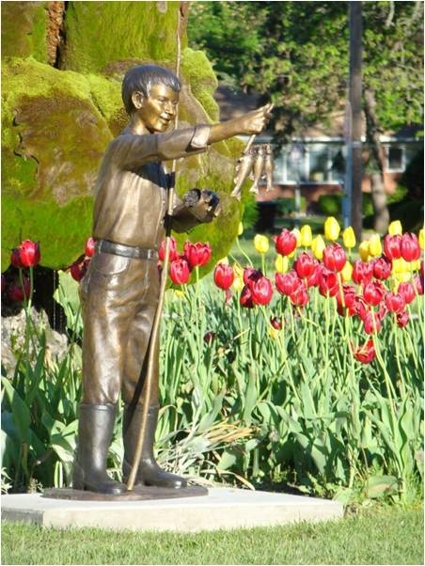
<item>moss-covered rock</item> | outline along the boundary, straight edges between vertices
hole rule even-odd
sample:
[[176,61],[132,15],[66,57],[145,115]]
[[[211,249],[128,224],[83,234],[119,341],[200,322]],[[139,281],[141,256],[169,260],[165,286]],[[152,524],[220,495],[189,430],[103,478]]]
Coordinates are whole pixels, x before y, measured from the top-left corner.
[[[70,263],[80,253],[85,240],[90,233],[91,218],[80,214],[81,199],[85,200],[85,210],[90,209],[96,174],[103,152],[112,137],[107,121],[91,96],[91,83],[85,76],[72,72],[63,72],[30,59],[16,60],[2,68],[3,97],[2,222],[2,267],[7,266],[9,259],[9,250],[18,244],[24,238],[40,241],[43,253],[43,265],[51,267],[62,267]],[[75,234],[73,240],[61,239],[67,232]],[[109,81],[103,77],[105,88],[109,88]],[[119,95],[119,84],[116,88]]]
[[69,2],[66,17],[66,47],[62,57],[62,67],[84,73],[102,73],[112,61],[134,58],[154,61],[175,66],[176,55],[178,11],[180,2],[89,2]]
[[1,53],[2,61],[12,57],[18,57],[23,58],[31,56],[42,63],[47,63],[47,27],[48,23],[47,10],[48,2],[31,1],[33,2],[19,1],[21,2],[1,2]]
[[[5,47],[10,56],[5,57],[2,68],[3,127],[2,132],[2,270],[9,265],[10,250],[26,238],[41,242],[42,265],[56,269],[69,265],[82,253],[86,238],[90,235],[93,200],[92,191],[102,155],[109,141],[121,131],[127,120],[121,101],[121,82],[124,72],[132,65],[150,61],[174,69],[177,52],[176,33],[179,2],[69,2],[65,18],[66,49],[61,58],[61,70],[46,64],[42,36],[47,33],[43,17],[47,18],[47,3],[41,2],[5,3],[20,5],[22,19],[14,36],[4,29]],[[177,191],[180,195],[192,187],[210,188],[220,193],[224,212],[214,223],[201,226],[190,234],[190,240],[209,241],[214,250],[213,260],[225,256],[236,234],[242,206],[239,202],[229,197],[233,182],[235,156],[240,152],[242,144],[235,139],[226,143],[214,144],[207,153],[179,161],[177,167]],[[179,127],[218,120],[218,108],[213,97],[217,82],[211,66],[204,54],[183,47],[181,62],[183,87],[179,108]],[[11,20],[13,11],[9,8],[6,21]],[[14,50],[8,43],[17,40]],[[28,34],[34,36],[28,45]]]

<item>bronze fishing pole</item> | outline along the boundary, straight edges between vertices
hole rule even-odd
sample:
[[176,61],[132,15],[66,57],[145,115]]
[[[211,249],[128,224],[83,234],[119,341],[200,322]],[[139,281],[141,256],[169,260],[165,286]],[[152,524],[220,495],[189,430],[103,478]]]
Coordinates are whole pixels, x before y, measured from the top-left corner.
[[[144,395],[142,409],[141,426],[135,453],[130,474],[127,483],[127,489],[131,492],[133,489],[135,480],[142,452],[145,436],[148,412],[152,392],[152,388],[154,365],[154,358],[156,350],[155,346],[159,337],[159,333],[162,313],[166,289],[169,264],[169,255],[171,243],[171,217],[173,210],[175,187],[175,178],[177,163],[175,158],[172,163],[172,168],[170,176],[170,187],[168,188],[167,203],[167,208],[165,250],[165,255],[162,268],[160,290],[158,302],[149,343],[147,371],[144,386]],[[181,50],[180,26],[181,18],[180,9],[178,7],[177,36],[177,43],[176,76],[180,78]],[[175,129],[177,129],[178,123],[178,112],[177,110],[175,121]]]

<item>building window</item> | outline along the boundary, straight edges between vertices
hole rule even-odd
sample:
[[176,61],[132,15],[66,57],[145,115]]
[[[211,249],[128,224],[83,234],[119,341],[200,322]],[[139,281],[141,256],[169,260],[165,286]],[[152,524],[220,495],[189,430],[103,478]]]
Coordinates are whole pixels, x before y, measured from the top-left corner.
[[396,146],[388,146],[387,149],[387,172],[403,172],[405,169],[405,154],[404,147]]
[[[343,184],[345,179],[346,159],[346,149],[344,143],[336,141],[320,142],[305,141],[286,145],[278,152],[274,154],[274,171],[273,176],[275,184],[319,184],[323,183],[332,184]],[[411,144],[393,145],[387,142],[385,146],[386,162],[386,171],[394,173],[404,172],[406,168],[421,147],[419,143]]]
[[341,156],[342,144],[330,143],[318,143],[314,144],[308,143],[296,143],[282,148],[281,152],[274,157],[275,168],[274,169],[274,182],[278,184],[311,183],[339,183],[344,176],[342,171],[335,167],[335,161],[340,154]]

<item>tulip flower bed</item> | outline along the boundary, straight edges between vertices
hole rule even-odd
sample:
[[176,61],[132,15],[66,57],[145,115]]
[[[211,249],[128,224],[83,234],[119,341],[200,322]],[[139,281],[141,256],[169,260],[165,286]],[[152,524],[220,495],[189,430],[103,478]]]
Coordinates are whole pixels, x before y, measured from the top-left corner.
[[[340,227],[334,218],[326,220],[324,236],[313,237],[308,225],[294,231],[283,230],[275,239],[276,261],[273,273],[266,273],[265,256],[273,242],[258,234],[254,240],[257,258],[246,257],[246,265],[219,262],[213,272],[213,283],[205,280],[169,293],[163,330],[163,365],[165,374],[161,391],[164,402],[163,439],[171,438],[175,429],[180,440],[171,455],[185,465],[193,463],[200,446],[204,446],[206,460],[193,469],[212,478],[218,475],[258,483],[291,477],[296,484],[313,493],[338,495],[345,501],[360,493],[372,497],[386,495],[404,499],[414,492],[422,472],[418,454],[422,447],[423,401],[423,264],[420,260],[423,235],[401,234],[401,226],[395,222],[383,241],[375,234],[359,245],[359,258],[354,256],[355,239],[351,227],[344,231],[339,245]],[[212,446],[208,433],[212,424],[217,422],[213,437],[220,450]],[[191,259],[184,279],[187,283],[194,263]],[[186,261],[175,249],[172,261]]]
[[[335,218],[328,218],[323,235],[313,237],[308,224],[297,230],[283,230],[273,241],[259,234],[254,238],[256,257],[245,257],[245,264],[227,259],[220,261],[209,275],[199,281],[199,269],[210,261],[211,253],[208,243],[186,243],[180,254],[173,239],[170,246],[170,276],[172,288],[167,291],[162,323],[161,375],[161,416],[157,433],[160,462],[174,471],[255,486],[284,480],[311,494],[337,497],[345,501],[368,497],[383,497],[405,501],[418,496],[424,471],[420,456],[423,444],[423,234],[402,233],[401,226],[394,222],[384,239],[375,234],[357,246],[351,227],[342,232]],[[55,457],[54,481],[60,484],[69,471],[75,434],[79,371],[74,349],[57,374],[62,376],[59,390],[54,377],[39,379],[49,391],[44,407],[55,426],[44,415],[46,434],[32,433]],[[37,416],[28,406],[30,396],[23,386],[25,373],[36,366],[28,361],[5,387],[6,410],[9,415],[27,406],[29,430],[35,430]],[[77,307],[65,293],[61,299],[75,328],[79,328]],[[117,470],[123,452],[118,435],[113,446],[111,466]],[[91,251],[88,245],[85,258],[71,271],[75,280],[83,277]],[[266,256],[272,247],[276,250],[273,270],[266,266]],[[6,460],[14,470],[22,464],[22,449],[18,458]],[[27,436],[27,451],[42,449]],[[32,461],[32,474],[36,472],[40,453]],[[9,422],[8,437],[17,432]],[[38,374],[42,374],[43,361],[38,361]]]

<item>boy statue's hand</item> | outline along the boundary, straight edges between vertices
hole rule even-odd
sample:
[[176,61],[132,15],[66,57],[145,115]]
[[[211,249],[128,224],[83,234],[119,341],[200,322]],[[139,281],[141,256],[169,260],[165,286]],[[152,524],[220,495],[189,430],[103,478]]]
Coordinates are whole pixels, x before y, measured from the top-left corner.
[[189,208],[192,215],[202,222],[208,222],[212,220],[220,214],[221,210],[220,200],[218,196],[215,192],[208,189],[201,189],[193,188],[184,195],[183,200],[186,207]]

